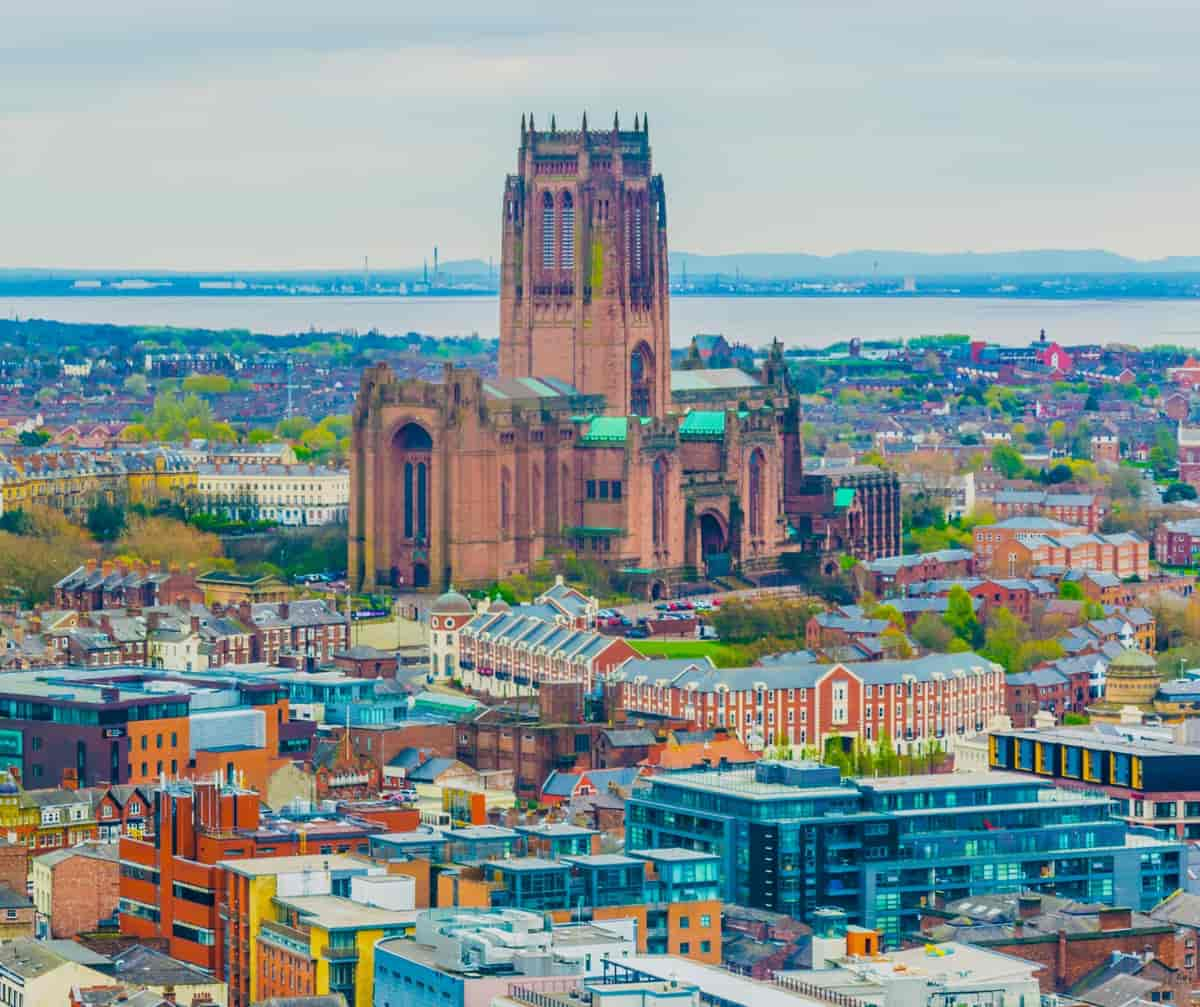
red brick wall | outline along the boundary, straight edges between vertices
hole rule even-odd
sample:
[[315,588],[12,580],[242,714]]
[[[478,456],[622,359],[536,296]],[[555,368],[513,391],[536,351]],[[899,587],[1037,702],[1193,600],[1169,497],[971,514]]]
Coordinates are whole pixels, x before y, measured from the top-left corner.
[[1065,933],[1040,935],[1036,938],[983,945],[986,949],[1041,964],[1043,968],[1036,973],[1043,994],[1063,993],[1086,975],[1111,960],[1113,951],[1141,955],[1148,945],[1156,958],[1174,967],[1176,943],[1172,929],[1168,927],[1161,933],[1132,932],[1126,931],[1112,933],[1083,935],[1067,940]]
[[0,884],[18,894],[26,897],[29,871],[29,851],[27,846],[0,841]]
[[119,866],[117,862],[84,855],[67,858],[53,869],[51,899],[51,936],[56,939],[71,939],[78,933],[95,931],[100,921],[112,917],[117,908],[119,891]]

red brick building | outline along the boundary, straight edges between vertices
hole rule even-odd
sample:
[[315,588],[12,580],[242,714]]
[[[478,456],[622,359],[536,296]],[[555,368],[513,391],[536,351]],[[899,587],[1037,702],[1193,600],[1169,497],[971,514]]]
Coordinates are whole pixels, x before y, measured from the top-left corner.
[[1001,521],[1011,517],[1024,516],[1044,517],[1093,532],[1098,531],[1103,514],[1103,510],[1096,495],[1091,493],[1035,491],[1003,489],[993,494],[993,506],[997,519]]
[[1001,577],[1025,576],[1040,567],[1057,567],[1066,570],[1093,570],[1110,573],[1122,579],[1136,577],[1145,580],[1149,577],[1149,542],[1133,532],[1108,535],[1087,533],[1077,528],[1072,528],[1052,519],[1036,517],[1014,517],[993,525],[976,527],[974,531],[976,561],[979,568]]
[[939,739],[947,749],[958,735],[980,731],[995,715],[1005,712],[1004,671],[975,654],[931,655],[920,659],[825,665],[789,662],[787,658],[748,668],[718,669],[706,659],[630,660],[616,672],[606,689],[614,692],[613,701],[630,715],[683,720],[695,729],[725,728],[756,751],[781,735],[793,745],[820,747],[831,737],[874,743],[887,736],[902,747]]
[[1005,682],[1005,710],[1015,728],[1034,727],[1037,713],[1043,711],[1051,713],[1057,723],[1061,723],[1066,712],[1084,713],[1090,701],[1090,676],[1087,670],[1080,669],[1067,674],[1053,667],[1044,667],[1006,676]]
[[184,601],[204,603],[204,590],[196,585],[195,574],[140,564],[129,564],[112,561],[89,560],[54,584],[54,604],[56,608],[83,611],[132,607],[139,608],[178,604]]
[[355,807],[354,819],[323,818],[317,821],[294,821],[282,818],[262,819],[259,794],[223,784],[177,782],[154,791],[154,832],[142,838],[123,837],[120,841],[120,924],[122,935],[166,939],[170,956],[222,975],[226,945],[224,903],[227,892],[227,873],[219,861],[313,853],[368,853],[368,836],[390,830],[393,818],[376,815],[369,805]]
[[973,571],[974,556],[971,551],[963,549],[946,549],[924,554],[891,556],[873,560],[862,565],[868,576],[866,588],[881,599],[892,594],[903,594],[911,584],[934,580],[954,579],[969,577]]
[[1175,927],[1126,908],[1101,905],[1088,906],[1053,896],[1030,893],[974,896],[924,911],[920,931],[932,942],[958,941],[1043,965],[1036,974],[1043,994],[1067,994],[1073,985],[1113,961],[1115,955],[1152,956],[1172,968],[1177,965]]
[[104,923],[116,918],[119,900],[119,867],[116,843],[95,844],[88,843],[44,854],[36,858],[33,865],[35,903],[46,934],[55,939],[73,939],[77,934],[94,932]]
[[1178,521],[1160,523],[1156,529],[1154,538],[1155,558],[1160,564],[1170,566],[1192,566],[1200,555],[1200,519],[1189,519]]
[[954,586],[961,586],[973,598],[981,602],[977,614],[982,621],[990,610],[1003,606],[1022,619],[1028,619],[1035,601],[1057,598],[1057,593],[1052,585],[1047,582],[1015,578],[969,578],[961,580],[933,581],[910,585],[909,594],[914,598],[935,596],[947,597]]

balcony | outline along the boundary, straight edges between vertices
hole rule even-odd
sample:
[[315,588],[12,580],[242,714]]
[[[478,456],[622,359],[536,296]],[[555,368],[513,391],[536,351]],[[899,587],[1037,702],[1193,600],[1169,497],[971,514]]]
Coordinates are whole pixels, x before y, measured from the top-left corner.
[[322,957],[329,961],[334,962],[357,961],[359,953],[356,945],[336,947],[327,945],[322,947]]

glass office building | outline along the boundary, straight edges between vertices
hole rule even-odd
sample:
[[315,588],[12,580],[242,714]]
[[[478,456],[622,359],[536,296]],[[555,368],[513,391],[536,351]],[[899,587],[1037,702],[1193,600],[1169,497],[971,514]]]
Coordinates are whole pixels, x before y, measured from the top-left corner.
[[915,931],[922,908],[977,894],[1032,890],[1146,910],[1180,886],[1184,846],[1132,828],[1114,816],[1110,797],[1055,788],[1051,782],[1011,773],[951,774],[842,781],[837,769],[809,764],[766,762],[752,768],[659,775],[632,795],[627,805],[627,848],[683,847],[717,855],[722,869],[724,900],[806,919],[819,907],[841,908],[851,922],[879,929],[887,946],[897,946],[902,935]]

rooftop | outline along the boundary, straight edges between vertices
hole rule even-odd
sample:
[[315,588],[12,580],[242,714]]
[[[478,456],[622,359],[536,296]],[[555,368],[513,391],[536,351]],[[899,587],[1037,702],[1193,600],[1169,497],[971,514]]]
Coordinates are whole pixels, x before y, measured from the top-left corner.
[[220,861],[219,865],[235,873],[248,877],[261,877],[310,871],[316,872],[365,871],[369,866],[365,861],[341,854],[322,855],[318,854],[274,857],[259,857],[240,860],[230,860]]
[[406,926],[415,923],[418,911],[395,911],[367,905],[350,899],[332,895],[311,895],[282,898],[277,896],[276,901],[301,913],[307,922],[325,929],[370,929],[384,927]]

